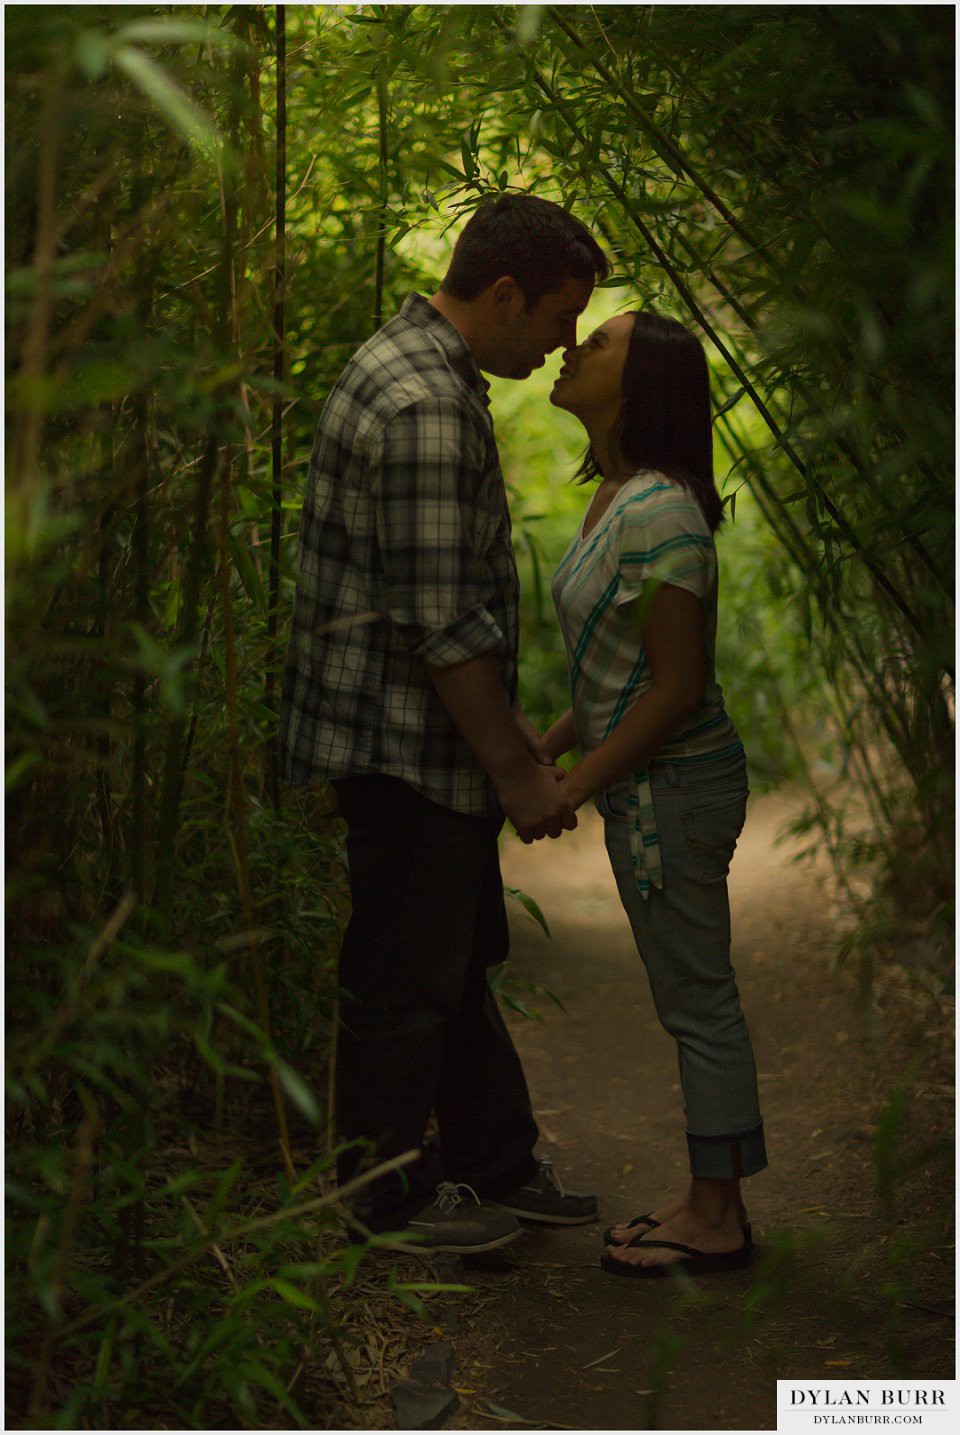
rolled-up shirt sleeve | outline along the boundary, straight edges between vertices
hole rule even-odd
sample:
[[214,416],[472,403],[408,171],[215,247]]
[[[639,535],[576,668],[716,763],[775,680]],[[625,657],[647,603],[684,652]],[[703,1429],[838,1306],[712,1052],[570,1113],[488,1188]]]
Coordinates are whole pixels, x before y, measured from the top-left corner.
[[477,545],[484,526],[484,453],[482,437],[456,398],[431,395],[406,405],[383,426],[370,456],[376,533],[385,584],[387,617],[399,629],[411,654],[433,667],[451,666],[501,646],[504,634],[483,602],[483,567],[478,560]]

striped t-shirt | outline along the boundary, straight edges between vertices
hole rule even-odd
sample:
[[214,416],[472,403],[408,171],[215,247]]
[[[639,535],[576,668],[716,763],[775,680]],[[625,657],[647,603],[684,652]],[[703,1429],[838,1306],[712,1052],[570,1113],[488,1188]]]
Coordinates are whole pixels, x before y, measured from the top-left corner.
[[[725,709],[715,670],[717,607],[717,561],[713,537],[696,497],[677,483],[651,470],[642,470],[624,483],[596,525],[584,537],[582,525],[556,571],[552,590],[567,651],[574,721],[580,749],[585,753],[594,749],[611,733],[634,702],[652,686],[652,676],[642,642],[643,597],[653,592],[649,585],[667,583],[690,591],[702,601],[704,614],[705,698],[654,756],[654,760],[691,764],[735,754],[743,749],[737,731]],[[646,895],[651,885],[662,887],[662,873],[647,769],[631,775],[630,806],[636,838],[635,864],[639,889]]]

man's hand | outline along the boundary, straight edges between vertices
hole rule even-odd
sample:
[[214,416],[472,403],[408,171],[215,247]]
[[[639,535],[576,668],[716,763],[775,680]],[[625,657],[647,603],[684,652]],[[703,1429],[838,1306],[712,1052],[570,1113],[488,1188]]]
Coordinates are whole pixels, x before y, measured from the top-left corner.
[[522,841],[529,843],[547,836],[557,838],[566,830],[574,830],[578,820],[562,791],[562,784],[556,779],[554,767],[530,765],[520,775],[501,780],[496,783],[497,796],[507,817],[511,821]]
[[[560,779],[564,776],[530,722],[509,706],[495,656],[491,650],[459,664],[438,668],[428,665],[428,671],[445,709],[489,776],[503,810],[525,843],[547,836],[556,837],[578,825],[568,800],[560,794]],[[530,734],[537,747],[531,750]]]

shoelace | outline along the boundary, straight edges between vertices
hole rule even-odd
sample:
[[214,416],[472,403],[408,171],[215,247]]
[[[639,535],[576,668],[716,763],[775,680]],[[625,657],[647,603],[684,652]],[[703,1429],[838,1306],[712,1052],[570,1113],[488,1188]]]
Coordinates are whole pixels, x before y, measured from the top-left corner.
[[566,1194],[560,1179],[555,1170],[551,1158],[547,1156],[543,1156],[538,1158],[541,1171],[547,1181],[557,1192],[561,1199]]
[[450,1216],[463,1201],[460,1191],[469,1192],[478,1206],[482,1204],[474,1189],[466,1183],[457,1183],[445,1181],[438,1184],[435,1197],[434,1204],[444,1215]]

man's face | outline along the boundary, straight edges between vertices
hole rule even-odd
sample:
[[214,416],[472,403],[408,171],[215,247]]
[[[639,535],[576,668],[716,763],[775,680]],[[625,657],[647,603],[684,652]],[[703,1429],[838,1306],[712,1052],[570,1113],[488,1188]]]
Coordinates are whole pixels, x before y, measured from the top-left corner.
[[566,278],[558,289],[543,295],[528,311],[521,292],[517,288],[515,300],[504,317],[496,363],[490,371],[503,377],[523,379],[545,363],[546,355],[559,348],[575,348],[577,319],[587,306],[593,290],[593,284],[586,280]]

